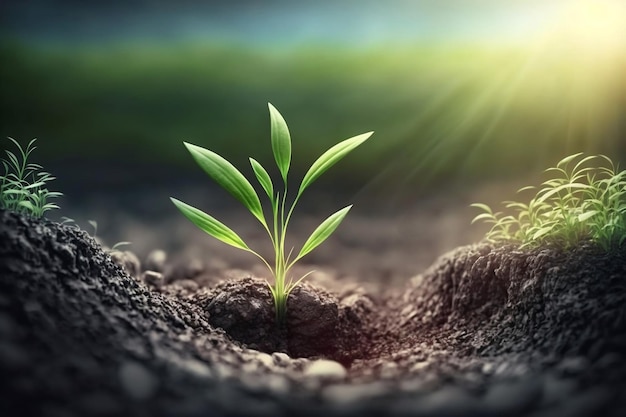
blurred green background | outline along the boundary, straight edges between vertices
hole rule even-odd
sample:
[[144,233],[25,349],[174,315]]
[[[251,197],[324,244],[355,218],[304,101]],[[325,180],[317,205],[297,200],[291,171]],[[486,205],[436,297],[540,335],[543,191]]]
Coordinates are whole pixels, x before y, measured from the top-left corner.
[[626,163],[626,14],[623,1],[454,0],[322,1],[166,1],[148,0],[99,2],[16,0],[3,2],[0,47],[0,137],[12,136],[24,143],[36,136],[39,146],[36,159],[59,178],[59,189],[105,190],[117,187],[154,186],[168,181],[206,181],[181,144],[183,140],[217,151],[249,174],[248,155],[270,166],[268,100],[280,110],[291,129],[294,153],[293,170],[299,178],[318,155],[338,141],[374,129],[373,138],[322,177],[326,186],[364,187],[382,196],[535,173],[574,151],[599,152]]

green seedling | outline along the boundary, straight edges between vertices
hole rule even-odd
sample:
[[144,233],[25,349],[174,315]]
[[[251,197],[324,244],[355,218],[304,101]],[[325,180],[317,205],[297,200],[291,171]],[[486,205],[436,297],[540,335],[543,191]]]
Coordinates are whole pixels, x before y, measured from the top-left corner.
[[271,219],[268,221],[257,193],[248,180],[229,162],[214,152],[186,142],[184,144],[194,159],[209,176],[244,205],[261,224],[268,234],[274,249],[274,258],[272,262],[253,250],[231,229],[213,217],[197,209],[174,198],[170,199],[182,213],[198,227],[215,238],[231,246],[254,254],[266,265],[274,279],[274,285],[268,284],[273,298],[277,322],[284,322],[288,295],[310,272],[296,280],[288,276],[293,265],[317,247],[331,235],[343,220],[352,206],[345,207],[330,216],[317,227],[293,257],[293,248],[286,252],[285,241],[288,226],[297,203],[305,190],[327,170],[370,137],[373,132],[366,133],[347,139],[332,147],[320,156],[307,171],[292,202],[288,204],[287,179],[292,155],[290,134],[286,122],[276,108],[268,103],[271,123],[271,144],[275,161],[281,176],[283,185],[282,192],[276,190],[269,174],[263,166],[253,158],[249,158],[254,175],[270,201]]
[[20,213],[30,215],[34,217],[42,217],[46,211],[59,208],[56,204],[49,202],[50,199],[62,196],[61,192],[48,191],[47,184],[54,179],[49,173],[42,171],[42,166],[28,161],[35,148],[34,144],[36,139],[31,140],[25,150],[15,139],[7,138],[17,147],[18,155],[6,149],[7,159],[0,159],[5,172],[0,178],[0,207]]
[[[514,201],[504,201],[505,208],[514,211],[516,215],[499,212],[494,213],[487,204],[471,204],[484,212],[475,217],[471,223],[481,220],[490,223],[492,227],[485,238],[490,242],[508,241],[520,243],[522,247],[536,247],[546,244],[551,244],[567,249],[585,240],[591,240],[608,252],[620,248],[626,241],[626,171],[619,171],[618,167],[606,155],[588,156],[584,157],[581,152],[562,159],[556,166],[545,170],[554,177],[542,183],[540,188],[527,204]],[[523,192],[537,188],[530,186],[522,188],[517,192]],[[591,162],[600,162],[600,166],[590,166]]]

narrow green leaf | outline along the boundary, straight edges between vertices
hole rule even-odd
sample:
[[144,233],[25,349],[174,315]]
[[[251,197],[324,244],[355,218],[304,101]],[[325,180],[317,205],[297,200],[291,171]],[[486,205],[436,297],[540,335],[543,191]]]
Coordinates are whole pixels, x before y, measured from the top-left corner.
[[532,240],[536,240],[541,237],[545,235],[550,232],[553,228],[552,226],[546,226],[548,227],[543,227],[536,231],[532,236]]
[[267,227],[262,208],[259,198],[254,189],[247,179],[229,162],[225,159],[217,154],[207,149],[185,142],[183,142],[195,160],[203,169],[212,178],[245,206],[263,225]]
[[330,216],[316,228],[304,244],[298,255],[294,261],[295,262],[313,250],[329,237],[339,225],[352,207],[352,204],[338,211]]
[[46,203],[42,208],[43,211],[48,211],[54,209],[59,209],[60,207],[56,204],[50,203]]
[[537,188],[534,186],[526,186],[524,187],[523,187],[518,190],[517,189],[517,193],[520,193],[529,190],[533,190]]
[[557,167],[559,167],[563,165],[565,165],[574,159],[582,155],[584,153],[580,152],[566,157],[561,160],[557,163]]
[[25,200],[23,201],[19,201],[18,206],[23,207],[31,211],[35,211],[35,206],[29,201]]
[[7,150],[5,151],[9,158],[11,164],[13,168],[16,172],[20,171],[21,164],[20,163],[15,155],[11,151]]
[[23,188],[27,190],[37,188],[45,185],[47,183],[44,181],[40,181],[28,185]]
[[284,119],[277,109],[270,103],[267,104],[270,112],[271,132],[271,143],[274,156],[283,180],[286,182],[287,176],[289,170],[291,158],[291,141],[288,127]]
[[583,222],[589,219],[598,213],[598,211],[592,210],[578,215],[578,220],[579,222]]
[[486,213],[493,214],[491,207],[486,204],[480,203],[474,203],[469,206],[474,207],[480,209],[486,212]]
[[234,247],[247,251],[251,251],[244,241],[232,230],[211,216],[198,209],[180,201],[174,198],[170,198],[177,208],[191,221],[198,227],[208,234],[221,241]]
[[576,188],[581,189],[585,189],[590,187],[586,184],[574,183],[567,183],[552,189],[545,189],[546,192],[537,199],[537,203],[543,203],[548,199],[555,194],[559,193],[560,191],[567,190],[571,194],[571,190]]
[[273,202],[273,184],[269,175],[259,162],[252,158],[249,158],[252,167],[255,175],[260,184],[270,199]]
[[313,182],[322,174],[340,160],[347,154],[360,145],[371,136],[375,132],[369,132],[345,140],[332,147],[319,157],[308,170],[303,179],[298,192],[298,196]]
[[9,195],[29,195],[30,193],[24,189],[9,189],[7,190],[3,190],[3,193]]
[[484,213],[477,215],[471,222],[471,224],[473,224],[478,221],[481,220],[491,221],[495,222],[497,220],[496,219],[493,214],[489,213]]

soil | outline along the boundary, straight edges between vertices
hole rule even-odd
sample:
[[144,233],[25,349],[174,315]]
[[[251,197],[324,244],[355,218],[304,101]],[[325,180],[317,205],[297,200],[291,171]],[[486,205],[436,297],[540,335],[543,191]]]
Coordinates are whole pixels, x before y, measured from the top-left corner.
[[79,228],[0,211],[0,408],[6,416],[528,416],[626,416],[626,251],[607,254],[587,242],[567,252],[552,247],[521,251],[513,246],[465,245],[444,254],[420,275],[385,286],[367,280],[329,279],[320,271],[295,289],[289,297],[286,323],[276,325],[268,283],[248,272],[217,274],[203,262],[172,263],[166,251],[152,250],[141,262],[134,253],[107,250]]

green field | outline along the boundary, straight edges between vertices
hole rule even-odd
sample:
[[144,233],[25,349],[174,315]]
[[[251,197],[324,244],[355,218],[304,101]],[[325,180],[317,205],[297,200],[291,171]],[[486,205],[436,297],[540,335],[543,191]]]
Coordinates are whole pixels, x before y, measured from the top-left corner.
[[180,143],[184,140],[212,149],[239,164],[247,164],[247,156],[270,162],[268,100],[280,110],[290,126],[294,147],[294,169],[302,173],[316,156],[337,141],[373,129],[376,133],[369,142],[332,171],[345,182],[368,180],[378,184],[434,185],[446,180],[508,176],[548,166],[565,155],[576,151],[605,152],[618,162],[626,159],[625,113],[626,79],[616,75],[626,73],[626,59],[617,60],[610,65],[580,67],[580,57],[556,57],[523,48],[488,47],[477,45],[420,45],[413,47],[358,49],[316,46],[288,50],[216,44],[166,44],[131,42],[112,44],[34,44],[5,42],[0,48],[2,88],[0,134],[24,141],[38,137],[40,161],[115,162],[153,164],[157,169],[196,169]]

